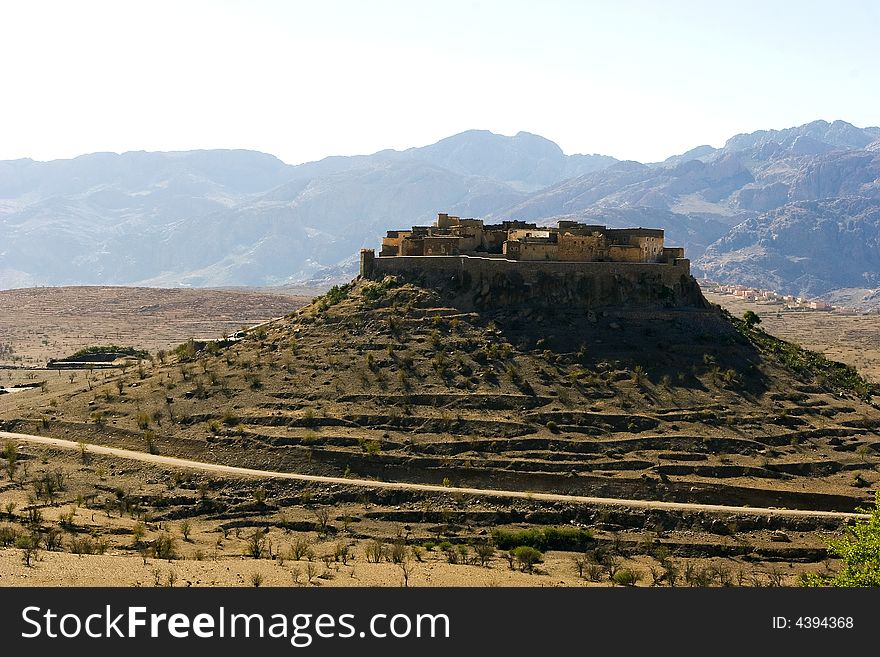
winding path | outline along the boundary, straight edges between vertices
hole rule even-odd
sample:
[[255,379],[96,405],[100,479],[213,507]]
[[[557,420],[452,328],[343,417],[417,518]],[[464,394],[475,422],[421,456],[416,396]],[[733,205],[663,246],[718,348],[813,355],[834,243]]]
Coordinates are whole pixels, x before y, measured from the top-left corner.
[[[599,506],[614,506],[650,510],[689,511],[716,513],[757,515],[787,517],[834,518],[842,521],[848,518],[868,517],[864,514],[830,511],[767,508],[629,499],[595,497],[541,492],[513,491],[399,482],[389,482],[354,478],[334,477],[253,469],[198,461],[92,444],[86,444],[86,449],[89,453],[177,468],[181,468],[237,477],[270,478],[380,489],[475,495],[486,497],[522,499],[552,502],[563,502]],[[81,443],[62,439],[33,435],[0,431],[0,439],[33,444],[64,450],[81,450]]]

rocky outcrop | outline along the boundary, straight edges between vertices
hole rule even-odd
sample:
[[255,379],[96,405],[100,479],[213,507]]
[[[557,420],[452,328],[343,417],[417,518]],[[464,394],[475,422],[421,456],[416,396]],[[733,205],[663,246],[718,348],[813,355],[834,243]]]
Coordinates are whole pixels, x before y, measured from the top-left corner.
[[379,280],[389,274],[401,280],[441,291],[455,297],[459,306],[469,309],[523,305],[548,308],[566,307],[584,309],[615,307],[624,309],[643,308],[707,308],[708,304],[704,298],[697,283],[689,274],[687,260],[675,265],[651,263],[573,262],[518,261],[460,256],[436,256],[430,257],[404,256],[372,259],[369,267],[362,270],[367,278]]

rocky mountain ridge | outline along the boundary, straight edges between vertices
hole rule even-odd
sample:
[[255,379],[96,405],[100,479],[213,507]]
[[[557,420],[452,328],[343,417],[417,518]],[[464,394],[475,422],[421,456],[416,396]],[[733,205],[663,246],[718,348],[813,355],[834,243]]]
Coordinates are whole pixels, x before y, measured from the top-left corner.
[[[54,162],[0,161],[0,287],[71,284],[139,284],[169,286],[327,284],[351,277],[359,248],[377,245],[384,230],[429,222],[438,210],[491,220],[512,218],[551,223],[564,216],[617,226],[655,226],[666,229],[669,243],[685,246],[697,273],[723,282],[747,282],[794,293],[831,294],[838,288],[871,288],[876,278],[876,209],[880,204],[880,128],[858,128],[842,121],[816,121],[799,127],[735,135],[721,148],[701,146],[659,163],[645,164],[596,155],[566,155],[552,141],[524,132],[508,137],[474,129],[421,148],[323,160],[291,167],[271,155],[237,150],[164,153],[98,153]],[[848,258],[845,267],[830,269],[819,260],[831,250]],[[785,239],[772,239],[783,225]]]

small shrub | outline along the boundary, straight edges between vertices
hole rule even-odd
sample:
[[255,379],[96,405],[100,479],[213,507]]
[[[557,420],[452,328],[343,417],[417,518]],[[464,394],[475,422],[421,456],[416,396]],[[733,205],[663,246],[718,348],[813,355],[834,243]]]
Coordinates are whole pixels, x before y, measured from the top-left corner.
[[375,456],[381,452],[381,443],[377,440],[359,439],[358,442],[362,450],[371,456]]
[[317,530],[319,534],[326,534],[328,531],[330,516],[330,510],[326,507],[319,507],[313,511],[316,519]]
[[7,547],[15,544],[18,536],[18,530],[12,525],[5,524],[0,526],[0,547]]
[[104,428],[106,425],[106,417],[104,411],[97,410],[92,412],[90,416],[96,427],[100,428]]
[[290,555],[293,560],[298,560],[307,559],[310,561],[315,556],[308,540],[304,538],[297,538],[294,542],[290,549]]
[[454,545],[448,541],[442,541],[437,547],[443,552],[447,559],[448,563],[453,564],[458,564],[460,560],[460,556]]
[[246,547],[246,555],[256,559],[262,558],[267,549],[268,544],[267,531],[265,528],[258,528],[247,538]]
[[96,547],[94,542],[90,536],[86,535],[80,536],[75,535],[70,537],[69,542],[69,548],[71,553],[79,555],[91,555],[96,553]]
[[365,300],[370,301],[374,301],[380,299],[385,296],[389,289],[394,288],[397,284],[397,279],[393,276],[385,276],[381,282],[369,282],[365,283],[362,289],[362,295]]
[[627,568],[621,568],[614,573],[612,580],[615,584],[623,586],[634,586],[641,580],[642,576],[640,572]]
[[636,366],[632,372],[631,379],[634,384],[641,386],[645,381],[646,377],[646,373],[645,369],[641,366]]
[[753,311],[749,310],[744,313],[743,317],[743,321],[748,329],[752,329],[756,326],[762,322],[761,318]]
[[474,545],[474,549],[476,556],[479,561],[481,566],[487,566],[495,554],[495,549],[493,545],[487,542],[479,542]]
[[527,546],[520,546],[510,551],[510,553],[516,560],[522,572],[533,572],[535,565],[541,563],[543,560],[542,552],[534,548]]
[[132,528],[132,532],[133,540],[135,545],[139,545],[145,537],[146,533],[146,527],[143,522],[139,522]]
[[365,554],[368,562],[373,563],[379,563],[384,555],[385,553],[385,545],[380,539],[374,539],[369,541],[365,548]]
[[151,545],[151,551],[154,557],[158,559],[172,560],[177,558],[176,541],[170,533],[165,533],[154,540]]
[[403,541],[398,540],[393,543],[388,551],[387,556],[388,560],[396,564],[400,564],[406,560],[408,551]]
[[603,565],[596,563],[588,563],[585,568],[585,576],[589,581],[596,582],[601,581],[606,571],[605,567]]
[[155,434],[153,431],[148,430],[144,432],[144,438],[146,442],[147,447],[147,451],[151,454],[158,454],[159,452]]
[[178,358],[179,362],[187,362],[192,360],[198,355],[198,348],[196,343],[192,337],[190,339],[176,347],[173,352]]
[[15,543],[15,547],[22,550],[22,561],[26,567],[31,567],[31,562],[36,557],[40,545],[39,536],[32,533],[30,534],[23,534],[17,537]]
[[57,551],[62,549],[62,532],[51,527],[43,536],[43,540],[46,551]]
[[334,560],[341,562],[346,566],[351,555],[349,544],[343,541],[339,541],[334,547]]

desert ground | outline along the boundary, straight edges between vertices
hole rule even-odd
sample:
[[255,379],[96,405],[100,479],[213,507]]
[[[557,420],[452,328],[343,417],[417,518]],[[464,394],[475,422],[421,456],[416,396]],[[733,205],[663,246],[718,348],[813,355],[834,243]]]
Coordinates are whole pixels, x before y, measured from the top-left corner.
[[170,289],[130,287],[81,286],[0,290],[0,366],[43,367],[49,358],[63,358],[86,346],[111,344],[131,346],[154,353],[161,349],[169,349],[191,337],[213,339],[251,325],[285,315],[308,300],[298,289],[294,294],[257,290],[232,290]]
[[[322,300],[298,311],[303,301],[282,296],[241,302],[233,313],[221,294],[183,303],[130,301],[112,329],[101,332],[95,302],[63,300],[72,293],[53,292],[55,317],[24,294],[3,337],[22,360],[0,375],[10,392],[0,396],[0,429],[82,442],[73,452],[8,440],[15,465],[0,461],[0,585],[346,586],[383,585],[587,586],[635,583],[640,586],[793,586],[802,572],[832,572],[837,566],[825,548],[844,521],[817,517],[794,519],[744,512],[677,512],[459,494],[456,486],[571,492],[597,488],[611,496],[848,511],[870,497],[878,481],[873,409],[856,399],[801,382],[770,390],[759,376],[750,384],[748,369],[723,378],[731,369],[706,341],[686,369],[676,357],[634,368],[645,349],[636,342],[654,334],[625,323],[627,349],[610,344],[622,331],[617,323],[593,327],[595,356],[586,367],[569,352],[515,345],[515,336],[410,290],[375,302],[358,290],[335,307]],[[350,485],[229,477],[93,454],[88,445],[105,445],[214,463],[323,475],[423,482],[450,487],[450,492],[386,491]],[[859,318],[815,313],[815,339],[801,319],[777,318],[761,313],[764,328],[870,372],[880,358],[874,325]],[[32,365],[104,341],[169,353],[124,368],[48,371]],[[173,356],[173,347],[190,337],[213,337],[281,314],[286,317],[222,351]],[[549,531],[564,535],[562,548],[545,547],[537,564],[516,560],[501,544],[505,535],[542,537]],[[36,534],[41,544],[31,555],[21,545]],[[137,310],[152,305],[165,309],[160,319]]]
[[[756,528],[735,537],[711,524],[718,522],[696,512],[691,519],[694,530],[664,531],[660,515],[654,530],[634,530],[618,525],[627,516],[614,508],[606,510],[603,523],[594,524],[589,550],[545,550],[540,562],[527,568],[498,549],[480,553],[478,546],[488,544],[489,528],[505,517],[527,520],[530,515],[566,513],[562,505],[520,500],[499,503],[451,494],[395,494],[352,488],[228,478],[169,469],[94,454],[23,445],[18,462],[29,480],[61,482],[53,492],[44,489],[36,503],[33,489],[1,481],[0,543],[8,542],[11,531],[22,535],[34,521],[24,516],[34,513],[55,547],[38,550],[26,568],[22,549],[0,548],[0,586],[42,585],[64,586],[601,586],[619,570],[634,572],[636,585],[702,585],[779,586],[796,583],[799,573],[832,570],[834,561],[816,558],[834,527],[818,530],[806,519],[803,531]],[[786,564],[766,558],[781,551],[798,558]],[[693,558],[674,554],[685,542],[692,545]],[[503,524],[513,531],[533,526],[529,521]],[[158,554],[150,547],[161,541],[165,552]]]
[[753,302],[747,302],[730,295],[705,292],[706,297],[710,302],[719,304],[738,317],[750,309],[762,318],[761,326],[767,331],[781,338],[800,344],[805,347],[822,353],[830,358],[856,367],[862,375],[872,382],[880,383],[880,314],[841,314],[823,311],[787,310],[781,305]]

